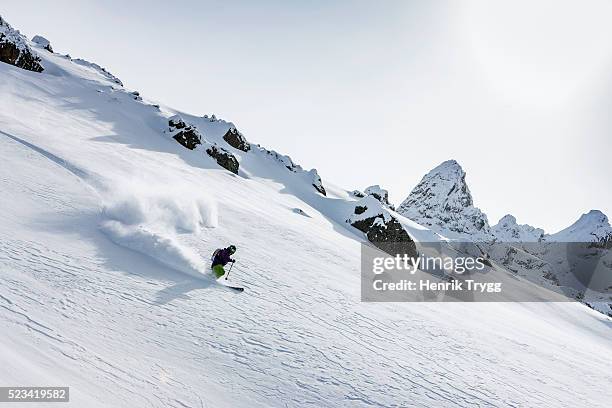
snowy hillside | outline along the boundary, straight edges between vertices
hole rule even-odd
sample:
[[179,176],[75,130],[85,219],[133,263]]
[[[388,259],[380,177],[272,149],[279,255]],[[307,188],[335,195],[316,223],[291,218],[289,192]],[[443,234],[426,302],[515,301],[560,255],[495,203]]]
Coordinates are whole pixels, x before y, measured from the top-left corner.
[[[349,222],[371,219],[377,233],[388,233],[391,226],[418,242],[436,240],[443,221],[458,233],[488,233],[487,217],[474,207],[462,171],[456,162],[447,162],[430,173],[396,213],[386,201],[385,189],[372,187],[361,198],[300,167],[287,156],[259,146],[239,131],[239,125],[208,115],[193,115],[153,103],[142,93],[125,88],[119,79],[96,64],[51,52],[61,47],[41,41],[25,43],[44,68],[42,72],[0,62],[0,265],[0,384],[70,386],[71,407],[213,407],[576,406],[606,407],[612,399],[612,346],[611,319],[578,303],[368,303],[360,301],[360,245],[373,230],[360,231]],[[215,284],[208,267],[212,250],[230,244],[237,246],[231,280],[246,287],[242,294]],[[440,204],[432,200],[431,190],[448,198]],[[360,203],[368,207],[357,214]]]

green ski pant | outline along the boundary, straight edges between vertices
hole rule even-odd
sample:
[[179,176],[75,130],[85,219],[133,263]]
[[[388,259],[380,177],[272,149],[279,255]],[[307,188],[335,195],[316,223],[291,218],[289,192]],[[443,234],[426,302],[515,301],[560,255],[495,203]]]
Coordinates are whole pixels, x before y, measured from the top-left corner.
[[225,273],[224,269],[222,265],[216,265],[212,267],[212,270],[215,275],[217,279],[224,275]]

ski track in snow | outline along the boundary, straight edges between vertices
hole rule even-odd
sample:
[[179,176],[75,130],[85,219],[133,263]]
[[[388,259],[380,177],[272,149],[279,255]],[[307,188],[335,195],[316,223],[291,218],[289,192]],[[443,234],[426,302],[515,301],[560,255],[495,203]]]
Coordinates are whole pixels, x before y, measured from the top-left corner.
[[[256,405],[274,405],[274,401],[284,401],[288,406],[357,405],[381,407],[398,405],[521,406],[533,404],[566,405],[557,396],[569,384],[558,384],[548,379],[541,366],[507,361],[499,351],[490,356],[482,355],[487,346],[472,333],[455,327],[452,332],[423,316],[424,311],[445,305],[418,307],[378,318],[376,313],[385,307],[357,303],[356,299],[336,288],[276,285],[274,280],[258,279],[266,274],[257,264],[245,261],[239,273],[247,283],[247,293],[240,295],[224,292],[178,274],[175,283],[114,271],[100,257],[83,252],[65,253],[44,243],[43,239],[18,239],[3,232],[0,236],[0,265],[8,273],[2,281],[1,314],[4,326],[46,349],[61,366],[73,366],[81,374],[96,373],[96,387],[115,390],[116,405],[135,403],[153,406],[197,406],[200,399],[206,404],[207,396],[197,388],[213,380],[212,388],[244,398]],[[61,189],[49,195],[47,190],[41,196],[59,198],[54,207],[60,211],[74,211],[75,207],[60,200],[67,192]],[[533,380],[533,385],[523,382],[509,385],[506,373]],[[137,259],[139,263],[157,270],[164,278],[164,269],[146,259]],[[495,347],[516,347],[508,338]],[[96,391],[99,401],[112,397],[102,391]],[[529,353],[537,353],[528,344],[519,347]],[[207,375],[198,375],[199,367],[206,367]],[[586,377],[581,380],[598,382],[603,379]],[[141,258],[126,251],[125,258]],[[96,235],[95,223],[88,233]],[[552,357],[539,350],[545,359]],[[87,214],[87,208],[76,209]],[[257,228],[272,228],[262,224]],[[147,349],[146,356],[138,352]]]
[[[605,405],[612,399],[610,320],[578,304],[373,304],[359,302],[359,243],[318,212],[313,198],[310,205],[285,192],[282,177],[238,180],[219,170],[186,166],[192,156],[169,155],[163,142],[147,150],[137,140],[102,142],[82,133],[84,117],[62,130],[80,142],[78,154],[63,156],[70,149],[22,125],[1,132],[0,191],[9,199],[0,201],[0,212],[5,217],[0,227],[0,326],[4,335],[0,337],[0,383],[71,386],[71,406],[156,407],[341,407],[472,406],[495,407]],[[211,249],[232,241],[239,249],[232,279],[246,287],[244,294],[233,293],[204,278],[199,279],[174,271],[151,257],[114,244],[97,228],[103,219],[101,198],[89,186],[99,186],[101,170],[131,175],[130,163],[138,163],[146,171],[162,170],[178,179],[216,193],[219,203],[219,226],[197,234],[175,233],[179,244],[196,249],[206,266]],[[311,218],[299,216],[290,209],[303,207]],[[99,156],[117,159],[109,169]]]

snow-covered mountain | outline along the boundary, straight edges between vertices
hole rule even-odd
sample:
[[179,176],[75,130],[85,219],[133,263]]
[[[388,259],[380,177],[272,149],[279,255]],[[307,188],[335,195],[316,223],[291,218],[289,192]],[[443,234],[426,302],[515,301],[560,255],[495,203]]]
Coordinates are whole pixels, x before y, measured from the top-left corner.
[[[192,115],[149,100],[145,93],[127,89],[118,78],[97,64],[55,53],[47,40],[30,41],[13,31],[3,38],[5,49],[21,51],[0,63],[0,327],[0,384],[71,386],[69,407],[315,407],[464,406],[575,406],[577,400],[604,408],[612,398],[611,345],[609,318],[578,303],[361,303],[360,250],[366,239],[401,237],[407,245],[443,240],[439,230],[488,235],[487,218],[473,206],[462,169],[452,161],[430,177],[419,195],[436,218],[416,210],[414,222],[391,209],[385,190],[374,185],[359,196],[322,179],[316,170],[305,170],[287,156],[260,146],[239,131],[240,126],[212,115]],[[247,288],[239,295],[215,283],[209,271],[210,253],[231,243],[238,247],[231,279]],[[18,61],[26,50],[42,70],[30,70]]]
[[457,235],[465,239],[490,240],[490,229],[486,215],[479,209],[474,206],[472,196],[465,180],[466,174],[458,163],[454,160],[447,160],[426,174],[398,208],[397,212],[420,224],[431,228],[444,235]]
[[[486,215],[473,206],[473,199],[465,180],[465,172],[455,160],[449,160],[436,167],[427,174],[398,208],[399,213],[420,224],[425,225],[445,237],[460,242],[473,242],[478,244],[470,255],[478,256],[483,253],[512,273],[542,286],[561,291],[568,296],[584,302],[602,313],[612,316],[612,294],[608,287],[612,286],[612,280],[604,276],[612,272],[606,253],[600,266],[603,275],[595,285],[591,279],[582,279],[577,276],[583,262],[568,261],[568,252],[576,252],[576,248],[569,249],[562,243],[598,243],[609,249],[612,235],[612,230],[606,216],[597,209],[581,216],[579,220],[571,226],[555,234],[549,235],[542,229],[525,224],[518,224],[516,218],[509,214],[501,218],[495,226],[489,228]],[[594,254],[588,252],[579,256],[585,259]],[[591,289],[591,296],[584,300],[584,293]]]
[[397,208],[398,213],[447,237],[462,240],[482,242],[538,242],[543,240],[550,242],[595,242],[606,243],[612,241],[612,231],[607,216],[598,210],[593,210],[581,216],[574,224],[554,234],[546,234],[544,230],[527,224],[519,224],[513,215],[508,214],[501,218],[495,226],[489,227],[487,216],[479,209],[473,205],[473,198],[465,179],[467,174],[455,160],[448,160],[439,165],[426,174],[403,202]]
[[612,243],[612,228],[606,215],[598,210],[592,210],[580,216],[578,220],[570,226],[556,233],[546,236],[546,241],[553,242],[594,242],[606,245]]
[[509,214],[507,214],[499,220],[499,222],[491,228],[491,231],[496,240],[502,242],[538,242],[542,240],[545,233],[543,229],[534,227],[527,224],[518,224],[516,218]]

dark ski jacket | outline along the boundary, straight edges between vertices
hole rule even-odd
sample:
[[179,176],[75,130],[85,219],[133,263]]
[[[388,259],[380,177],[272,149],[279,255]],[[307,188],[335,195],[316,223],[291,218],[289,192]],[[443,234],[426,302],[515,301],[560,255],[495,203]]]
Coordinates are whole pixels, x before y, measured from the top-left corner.
[[220,265],[224,266],[228,263],[230,262],[234,262],[235,261],[231,258],[231,254],[229,248],[226,248],[219,250],[215,256],[212,262],[212,266]]

